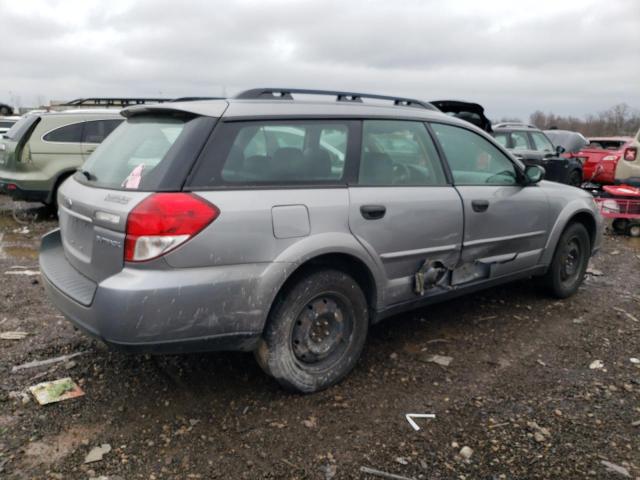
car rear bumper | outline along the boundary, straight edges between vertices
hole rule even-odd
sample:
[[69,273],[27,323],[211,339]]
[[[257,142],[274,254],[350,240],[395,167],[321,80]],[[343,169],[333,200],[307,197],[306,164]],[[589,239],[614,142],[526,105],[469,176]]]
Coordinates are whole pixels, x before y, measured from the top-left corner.
[[38,202],[47,202],[49,195],[49,190],[36,186],[27,185],[10,179],[0,178],[0,192],[9,195],[14,200]]
[[159,353],[173,353],[220,350],[253,350],[262,332],[271,303],[288,264],[268,263],[185,269],[163,270],[125,267],[118,273],[100,282],[94,282],[77,271],[66,259],[58,229],[43,237],[40,255],[40,266],[46,291],[54,304],[72,323],[90,335],[116,348],[129,351]]

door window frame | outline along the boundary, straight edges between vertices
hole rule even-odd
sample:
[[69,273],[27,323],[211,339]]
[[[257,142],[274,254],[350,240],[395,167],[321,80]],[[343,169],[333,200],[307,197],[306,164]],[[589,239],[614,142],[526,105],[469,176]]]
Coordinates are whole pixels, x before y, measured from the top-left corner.
[[[453,186],[453,178],[440,146],[435,137],[434,133],[431,129],[429,123],[422,119],[412,119],[393,117],[373,117],[371,118],[364,118],[359,121],[359,135],[358,148],[356,162],[355,176],[349,184],[349,188],[434,188],[449,187]],[[359,183],[359,178],[360,166],[362,155],[363,129],[365,121],[387,121],[410,122],[421,124],[426,129],[427,137],[431,140],[436,152],[436,158],[433,160],[438,163],[442,170],[444,177],[444,183],[436,184],[413,185],[391,184],[365,184]]]
[[[524,165],[520,165],[511,155],[507,150],[491,137],[491,139],[486,138],[466,126],[435,120],[429,120],[427,125],[432,134],[438,150],[442,158],[451,177],[453,186],[472,186],[501,187],[510,186],[515,187],[519,186],[524,187],[523,181],[524,179]],[[465,130],[485,140],[497,149],[513,166],[516,172],[516,182],[512,184],[493,183],[463,184],[456,184],[452,169],[446,156],[446,154],[435,133],[432,129],[432,124],[438,124]]]

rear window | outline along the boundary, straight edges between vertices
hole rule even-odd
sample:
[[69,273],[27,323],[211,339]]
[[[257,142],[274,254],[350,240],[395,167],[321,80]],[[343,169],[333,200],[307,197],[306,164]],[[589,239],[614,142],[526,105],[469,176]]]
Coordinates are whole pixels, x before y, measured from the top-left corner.
[[625,145],[626,141],[612,140],[591,140],[586,148],[593,149],[615,150],[619,150]]
[[183,118],[139,116],[128,119],[113,131],[88,159],[83,167],[84,177],[93,185],[108,188],[142,190],[153,189],[159,185],[173,157],[170,153],[178,140],[184,133],[189,121]]
[[218,185],[272,185],[306,183],[344,183],[345,165],[348,141],[351,139],[349,121],[335,121],[331,120],[315,121],[290,120],[290,121],[233,122],[222,124],[216,131],[211,148],[203,155],[203,160],[195,171],[192,182],[194,187],[208,187]]
[[70,143],[81,143],[82,139],[83,126],[83,122],[78,122],[66,125],[55,129],[47,133],[43,136],[43,140],[47,142]]
[[6,121],[0,120],[0,128],[7,128],[12,126],[17,122],[13,121]]
[[7,133],[5,133],[5,137],[15,142],[19,142],[26,133],[30,131],[31,127],[35,125],[41,118],[37,115],[30,115],[20,119],[11,127]]

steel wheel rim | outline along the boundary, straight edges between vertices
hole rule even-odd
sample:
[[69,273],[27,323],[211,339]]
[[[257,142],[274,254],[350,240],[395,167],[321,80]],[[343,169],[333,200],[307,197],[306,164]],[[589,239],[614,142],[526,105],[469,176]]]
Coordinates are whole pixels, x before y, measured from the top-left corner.
[[582,257],[582,248],[577,238],[572,238],[567,243],[565,247],[561,264],[560,274],[560,278],[563,283],[571,283],[576,280],[581,269]]
[[349,344],[354,329],[353,313],[346,298],[335,292],[327,292],[314,297],[303,306],[294,323],[291,334],[291,342],[296,361],[308,367],[321,368],[332,364],[344,354]]

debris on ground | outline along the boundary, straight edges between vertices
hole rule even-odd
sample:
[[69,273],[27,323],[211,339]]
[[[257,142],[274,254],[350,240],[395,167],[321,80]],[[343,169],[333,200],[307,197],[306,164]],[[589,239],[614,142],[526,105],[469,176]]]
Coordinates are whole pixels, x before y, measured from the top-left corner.
[[640,320],[636,317],[625,310],[619,307],[613,307],[614,310],[624,315],[628,318],[635,322],[640,322]]
[[463,446],[459,453],[459,454],[463,459],[468,460],[470,459],[473,454],[473,449],[468,446]]
[[452,357],[439,355],[435,354],[437,355],[431,355],[424,358],[424,361],[427,362],[435,363],[439,365],[444,367],[448,367],[452,361],[453,359]]
[[591,267],[590,267],[586,269],[586,274],[598,277],[601,276],[605,275],[604,274],[601,270]]
[[28,332],[20,331],[6,331],[8,332],[4,332],[0,333],[0,339],[5,340],[21,340],[30,334]]
[[589,365],[589,369],[596,370],[602,369],[604,367],[604,363],[600,360],[593,360]]
[[102,460],[104,456],[112,450],[111,444],[103,444],[92,448],[86,456],[84,462],[85,464],[100,461]]
[[605,460],[601,460],[601,463],[607,470],[608,471],[612,473],[617,473],[624,477],[628,478],[632,478],[627,468],[621,466]]
[[5,275],[20,275],[31,276],[40,275],[40,271],[38,270],[22,270],[17,269],[13,270],[9,270],[4,272]]
[[48,404],[79,397],[84,395],[83,391],[70,377],[48,382],[43,382],[29,388],[29,389],[40,405]]
[[633,357],[632,357],[629,359],[632,364],[640,364],[640,359]]
[[386,472],[372,468],[364,466],[360,467],[360,472],[367,474],[390,480],[414,480],[414,477],[408,477],[391,473]]
[[49,359],[33,361],[23,364],[12,367],[12,373],[22,370],[27,369],[43,366],[49,365],[61,362],[66,362],[75,357],[88,353],[87,351],[83,351],[75,353],[52,358]]

